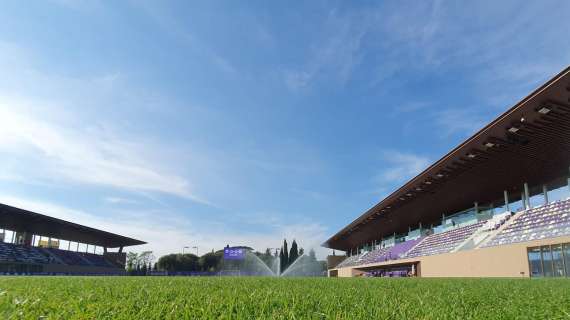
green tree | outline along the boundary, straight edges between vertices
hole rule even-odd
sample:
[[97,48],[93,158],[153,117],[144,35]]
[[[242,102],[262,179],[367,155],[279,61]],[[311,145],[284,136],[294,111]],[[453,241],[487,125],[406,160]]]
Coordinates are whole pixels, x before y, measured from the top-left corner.
[[283,247],[282,249],[283,253],[283,257],[282,262],[283,260],[283,266],[282,271],[286,269],[289,265],[289,261],[288,246],[286,239],[284,239]]
[[280,272],[283,272],[285,269],[285,260],[283,252],[284,252],[283,247],[284,246],[282,246],[279,252],[280,266]]
[[199,262],[199,257],[193,254],[178,254],[177,256],[176,254],[177,270],[174,271],[199,271],[200,267]]
[[299,256],[303,256],[304,254],[304,250],[305,249],[301,248],[299,250]]
[[299,254],[297,245],[296,240],[293,240],[290,251],[288,261],[288,265],[290,265],[295,262],[296,259],[298,258]]
[[213,252],[210,252],[199,258],[200,266],[202,271],[208,271],[212,272],[217,270],[219,269],[219,265],[222,257],[220,255]]
[[310,249],[309,254],[309,258],[313,261],[317,261],[315,251],[312,249]]
[[133,252],[128,252],[126,256],[126,262],[127,272],[129,275],[133,275],[136,269],[139,262],[139,257],[137,253]]
[[196,255],[192,254],[168,254],[170,255],[162,256],[158,261],[158,268],[163,271],[167,271],[171,272],[176,271],[200,271],[200,266],[199,259]]

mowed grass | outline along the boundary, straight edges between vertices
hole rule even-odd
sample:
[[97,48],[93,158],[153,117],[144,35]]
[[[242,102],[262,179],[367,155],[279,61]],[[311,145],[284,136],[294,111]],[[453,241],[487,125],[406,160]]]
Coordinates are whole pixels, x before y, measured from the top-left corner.
[[563,279],[380,279],[275,278],[182,277],[0,277],[0,319],[570,319],[570,279]]

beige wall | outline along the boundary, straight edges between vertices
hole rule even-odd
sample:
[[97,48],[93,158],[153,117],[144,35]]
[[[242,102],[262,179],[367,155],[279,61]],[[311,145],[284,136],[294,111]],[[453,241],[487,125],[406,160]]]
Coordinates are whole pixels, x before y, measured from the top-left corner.
[[451,253],[385,262],[349,268],[342,268],[338,269],[338,277],[351,277],[363,272],[369,268],[397,264],[419,262],[420,264],[419,268],[421,277],[529,277],[529,269],[527,255],[527,248],[536,246],[563,243],[570,243],[570,237],[561,237],[514,244],[487,248],[469,250]]

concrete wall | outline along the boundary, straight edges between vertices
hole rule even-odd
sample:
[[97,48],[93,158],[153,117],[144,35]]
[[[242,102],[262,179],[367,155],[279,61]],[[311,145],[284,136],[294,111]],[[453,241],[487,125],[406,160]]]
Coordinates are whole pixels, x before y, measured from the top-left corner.
[[430,256],[420,257],[412,259],[404,259],[360,266],[336,269],[339,277],[350,277],[355,276],[375,267],[392,265],[406,263],[414,263],[419,262],[419,276],[424,277],[529,277],[529,268],[527,254],[527,248],[544,245],[563,243],[570,243],[570,236],[560,237],[486,248],[476,249]]
[[331,255],[327,256],[327,267],[328,269],[332,269],[334,268],[341,262],[347,258],[346,256],[334,256]]

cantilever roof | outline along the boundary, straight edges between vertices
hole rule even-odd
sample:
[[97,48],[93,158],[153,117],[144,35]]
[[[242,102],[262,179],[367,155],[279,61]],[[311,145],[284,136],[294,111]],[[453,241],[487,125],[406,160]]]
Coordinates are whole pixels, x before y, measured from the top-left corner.
[[3,204],[0,204],[0,228],[23,232],[30,232],[37,235],[54,238],[111,248],[145,244],[146,242],[89,227],[70,222],[25,210]]
[[527,182],[532,186],[568,173],[570,162],[570,67],[568,67],[451,151],[435,163],[356,219],[325,242],[323,246],[336,249],[346,250],[391,234],[405,232],[408,227],[421,223],[425,225],[438,221],[444,213],[449,214],[472,206],[475,201],[482,203],[494,201],[501,197],[503,190],[508,190],[512,197],[520,193],[523,182]]

